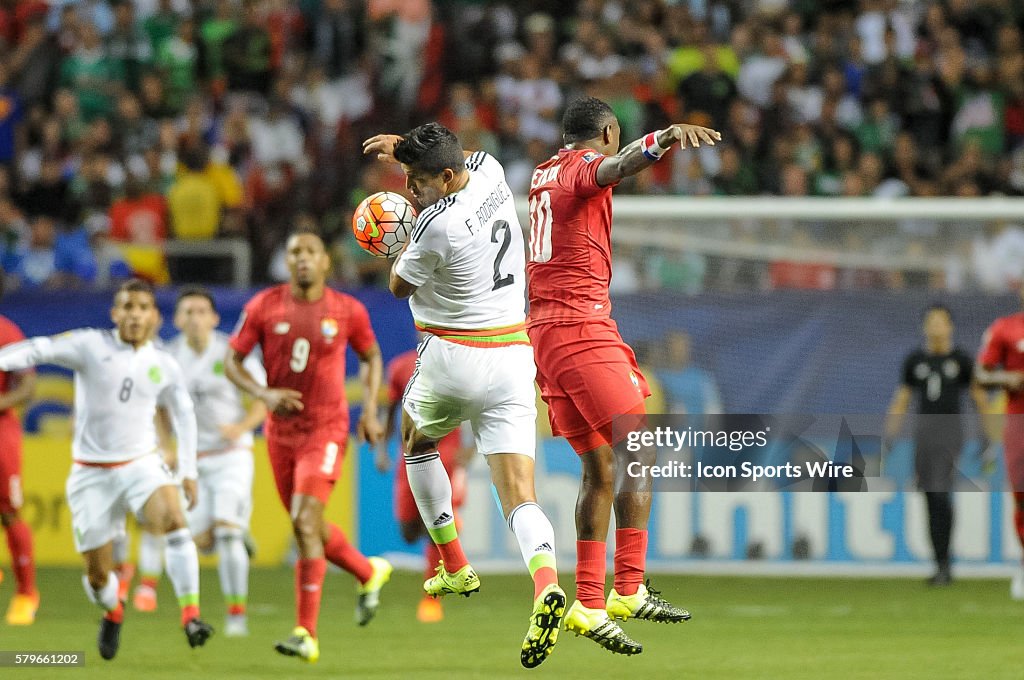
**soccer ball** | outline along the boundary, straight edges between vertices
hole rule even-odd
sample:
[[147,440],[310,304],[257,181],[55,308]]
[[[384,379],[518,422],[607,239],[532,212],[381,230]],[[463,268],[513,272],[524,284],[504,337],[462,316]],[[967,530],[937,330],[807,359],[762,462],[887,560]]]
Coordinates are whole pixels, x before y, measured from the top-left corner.
[[398,255],[406,241],[415,221],[415,210],[408,200],[402,196],[393,192],[384,191],[370,195],[360,203],[353,214],[352,227],[354,235],[359,245],[371,255],[390,258]]

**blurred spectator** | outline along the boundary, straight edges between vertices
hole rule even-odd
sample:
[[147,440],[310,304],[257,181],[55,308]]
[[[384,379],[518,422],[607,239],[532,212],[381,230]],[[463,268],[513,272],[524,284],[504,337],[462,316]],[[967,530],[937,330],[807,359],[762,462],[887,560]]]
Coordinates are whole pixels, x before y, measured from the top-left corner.
[[80,25],[78,32],[79,37],[77,46],[69,56],[65,58],[61,66],[60,85],[70,88],[76,95],[82,117],[87,122],[98,116],[109,116],[112,112],[112,103],[124,83],[124,73],[122,63],[107,54],[102,43],[99,31],[93,24],[86,22]]
[[188,99],[193,95],[196,83],[196,77],[200,56],[195,37],[194,23],[190,18],[184,18],[178,23],[175,35],[163,41],[156,52],[155,65],[159,70],[165,85],[165,101],[170,110],[175,113],[182,112]]
[[271,48],[270,36],[263,24],[263,19],[260,14],[260,0],[243,0],[244,19],[240,27],[223,42],[222,55],[228,88],[241,93],[256,93],[266,96],[270,91],[272,83]]
[[720,414],[725,411],[716,381],[708,371],[693,364],[691,353],[691,342],[688,334],[681,331],[674,331],[665,336],[662,364],[656,374],[662,385],[669,413],[697,415],[702,414]]
[[206,173],[208,162],[208,153],[205,147],[196,145],[183,151],[181,158],[182,168],[168,191],[168,205],[172,232],[176,238],[191,240],[205,240],[215,238],[219,229],[223,204],[217,185]]
[[127,87],[134,88],[138,86],[142,70],[152,62],[154,54],[151,41],[143,28],[138,24],[133,3],[129,0],[116,0],[112,3],[114,10],[114,26],[106,38],[106,50],[110,58],[120,64],[120,69],[124,76]]
[[128,176],[124,186],[124,196],[113,203],[110,208],[109,217],[110,221],[109,236],[112,240],[145,245],[156,245],[162,243],[167,237],[167,206],[164,198],[160,193],[149,191],[138,177]]
[[985,236],[976,237],[973,243],[971,256],[974,276],[984,290],[991,292],[1006,292],[1016,289],[1024,283],[1024,228],[1007,222],[990,226]]
[[96,264],[85,231],[81,228],[68,232],[58,231],[56,220],[46,215],[38,215],[30,221],[27,243],[16,252],[11,273],[21,285],[28,287],[64,288],[78,287],[93,280],[96,275]]

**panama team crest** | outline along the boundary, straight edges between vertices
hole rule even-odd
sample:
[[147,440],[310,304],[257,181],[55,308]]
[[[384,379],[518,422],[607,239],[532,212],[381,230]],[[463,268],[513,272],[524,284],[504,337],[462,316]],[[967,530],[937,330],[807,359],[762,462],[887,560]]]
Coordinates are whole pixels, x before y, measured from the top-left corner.
[[321,322],[321,332],[326,342],[330,343],[337,337],[339,330],[337,321],[332,318],[324,318]]

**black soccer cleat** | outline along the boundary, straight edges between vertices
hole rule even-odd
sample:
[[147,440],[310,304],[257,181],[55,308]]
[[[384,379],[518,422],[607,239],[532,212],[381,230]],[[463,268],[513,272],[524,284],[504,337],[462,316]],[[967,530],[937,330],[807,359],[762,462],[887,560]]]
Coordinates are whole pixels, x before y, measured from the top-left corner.
[[203,646],[212,635],[214,630],[210,625],[197,618],[193,618],[185,624],[184,629],[190,647],[194,648]]
[[104,660],[110,660],[114,658],[118,652],[120,641],[121,624],[104,617],[101,619],[97,642],[100,655]]

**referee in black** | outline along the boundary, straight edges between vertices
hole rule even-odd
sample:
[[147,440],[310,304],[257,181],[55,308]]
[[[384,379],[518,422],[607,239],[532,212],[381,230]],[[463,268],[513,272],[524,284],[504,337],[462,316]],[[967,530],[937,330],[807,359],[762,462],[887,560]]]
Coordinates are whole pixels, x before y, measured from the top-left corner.
[[971,356],[953,344],[954,324],[949,308],[936,304],[927,308],[923,315],[924,346],[908,354],[903,362],[901,383],[895,392],[889,408],[886,424],[886,440],[891,441],[900,433],[905,415],[912,400],[916,394],[918,416],[914,424],[915,468],[919,489],[925,493],[929,522],[929,532],[936,564],[936,572],[927,582],[934,586],[944,586],[952,583],[949,548],[953,523],[952,491],[954,483],[956,463],[963,445],[963,427],[961,409],[963,393],[968,390],[980,415],[987,411],[987,393],[973,382],[973,361]]

